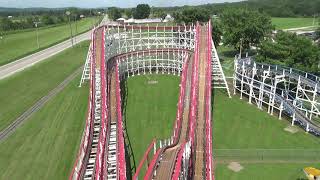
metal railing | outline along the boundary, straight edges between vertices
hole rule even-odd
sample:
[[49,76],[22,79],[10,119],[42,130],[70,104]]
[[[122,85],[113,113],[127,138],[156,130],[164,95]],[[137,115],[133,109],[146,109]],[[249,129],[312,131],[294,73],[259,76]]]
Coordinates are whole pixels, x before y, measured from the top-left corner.
[[211,69],[211,56],[212,56],[211,52],[212,44],[211,21],[209,21],[208,26],[207,44],[209,51],[208,51],[206,75],[206,79],[205,100],[205,108],[206,128],[206,140],[205,138],[206,146],[206,179],[209,180],[213,180],[214,178],[213,170],[212,151],[212,139],[211,132],[212,134],[211,117]]
[[[71,173],[69,177],[69,180],[76,180],[80,179],[84,172],[85,168],[85,166],[84,161],[88,158],[89,144],[90,143],[92,138],[94,114],[93,112],[94,108],[95,78],[95,61],[93,60],[90,65],[90,76],[91,74],[90,83],[90,92],[88,100],[88,106],[86,122],[86,126],[85,126],[79,150],[77,154],[77,157],[75,162]],[[95,46],[93,42],[92,44],[92,59],[94,59]],[[93,30],[91,37],[92,39],[92,43],[95,38],[95,34]]]
[[103,179],[106,175],[107,177],[107,173],[104,161],[105,161],[105,157],[106,153],[105,149],[106,145],[107,132],[109,132],[108,121],[107,116],[108,118],[108,113],[106,105],[107,100],[106,95],[106,77],[105,58],[104,53],[105,49],[104,46],[105,42],[104,35],[104,31],[102,31],[102,45],[101,54],[102,54],[101,58],[100,67],[101,87],[101,116],[100,123],[101,125],[100,129],[99,138],[95,163],[95,172],[94,176],[96,180]]
[[117,108],[116,106],[117,114],[117,126],[118,130],[117,144],[117,151],[118,159],[117,157],[118,165],[118,180],[126,180],[126,170],[125,151],[124,143],[123,126],[122,116],[121,103],[120,84],[118,62],[116,62],[115,72],[116,80],[116,94]]

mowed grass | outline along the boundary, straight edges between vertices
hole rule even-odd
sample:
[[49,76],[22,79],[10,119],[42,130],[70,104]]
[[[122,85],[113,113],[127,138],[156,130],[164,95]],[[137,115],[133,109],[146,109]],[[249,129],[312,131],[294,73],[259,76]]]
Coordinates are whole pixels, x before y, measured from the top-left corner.
[[[275,117],[270,115],[247,103],[245,99],[241,100],[235,95],[231,100],[223,92],[217,91],[214,96],[213,117],[213,144],[213,149],[242,149],[246,150],[265,149],[276,149],[285,150],[289,149],[302,150],[311,150],[319,149],[320,145],[319,139],[301,130],[294,134],[284,131],[284,128],[290,125],[288,121],[284,120],[280,121]],[[128,85],[128,93],[126,110],[125,115],[127,132],[130,140],[136,165],[137,166],[143,155],[147,147],[153,138],[162,139],[170,136],[175,115],[178,92],[179,77],[161,76],[151,75],[153,76],[139,76],[127,79]],[[275,164],[277,163],[265,164],[241,164],[245,169],[238,173],[234,173],[227,168],[227,164],[222,164],[218,163],[215,172],[217,179],[294,179],[303,177],[302,168],[308,166],[316,166],[318,164],[295,163],[291,164],[287,163]],[[148,84],[148,80],[158,80],[158,84]]]
[[[219,91],[215,93],[213,111],[213,149],[216,159],[222,160],[221,152],[232,150],[236,150],[234,156],[241,159],[241,161],[245,161],[246,156],[242,157],[237,152],[238,149],[243,152],[253,152],[247,156],[254,159],[248,159],[249,162],[255,159],[255,155],[256,151],[261,153],[261,149],[273,149],[273,153],[269,153],[269,157],[264,157],[270,159],[277,160],[277,158],[292,160],[296,159],[292,154],[287,157],[280,157],[286,154],[286,150],[289,153],[296,150],[302,152],[310,150],[317,150],[320,146],[319,138],[312,135],[308,134],[301,130],[294,134],[284,131],[284,128],[290,125],[287,120],[278,120],[276,117],[268,115],[266,111],[259,110],[256,106],[248,104],[247,99],[240,100],[238,96],[234,96],[231,100],[224,94]],[[240,180],[254,179],[257,180],[282,179],[287,180],[305,178],[302,169],[305,167],[311,166],[319,168],[319,163],[308,164],[306,163],[274,163],[240,163],[245,168],[239,172],[234,172],[229,169],[227,164],[217,163],[215,169],[215,175],[217,179]],[[256,158],[262,158],[258,154]],[[298,156],[302,154],[295,154]]]
[[[176,76],[162,75],[149,75],[147,76],[140,76],[132,77],[127,80],[127,104],[125,108],[125,112],[124,116],[126,123],[126,127],[129,140],[132,147],[135,163],[137,167],[145,151],[154,138],[158,139],[166,139],[170,137],[172,132],[176,114],[176,110],[178,99],[180,78]],[[157,84],[149,84],[148,81],[157,81]]]
[[54,180],[61,179],[67,179],[72,169],[80,143],[81,136],[85,122],[85,115],[87,110],[88,90],[88,86],[77,88],[80,78],[80,74],[61,92],[54,98],[49,101],[46,105],[31,117],[7,139],[0,143],[0,179],[17,180],[22,179],[26,180],[43,179],[50,179]]
[[0,81],[0,131],[6,127],[16,119],[20,115],[30,107],[37,101],[44,96],[51,90],[59,84],[68,76],[77,69],[84,63],[89,44],[88,42],[83,42],[80,47],[79,45],[73,48],[71,48],[60,53],[23,71],[16,74]]
[[289,121],[285,120],[280,120],[274,116],[269,115],[266,111],[259,110],[257,107],[248,103],[247,99],[240,100],[238,96],[234,96],[230,99],[224,94],[218,91],[214,95],[213,118],[213,143],[214,149],[320,149],[320,139],[314,136],[306,133],[302,130],[294,134],[291,134],[283,129],[291,125]]
[[[3,36],[3,39],[0,39],[0,66],[8,63],[39,50],[37,44],[36,28],[28,31],[11,34]],[[70,29],[69,24],[62,25],[48,28],[39,28],[39,39],[40,49],[44,49],[50,46],[65,40],[70,37]],[[91,29],[93,24],[98,21],[99,18],[86,18],[81,20],[77,22],[77,30],[78,34],[87,31]],[[73,34],[75,34],[75,23],[72,23]]]
[[303,168],[308,167],[313,167],[320,168],[319,163],[317,164],[296,163],[290,164],[285,164],[281,163],[279,164],[273,163],[275,164],[240,164],[244,168],[239,172],[235,172],[229,169],[227,164],[220,164],[216,167],[215,171],[215,175],[216,179],[237,180],[272,180],[307,180],[307,179],[303,172]]
[[[276,29],[284,29],[297,28],[302,27],[313,26],[313,18],[283,18],[273,17],[272,20],[272,24],[275,25]],[[314,22],[317,23],[317,22],[318,21]]]

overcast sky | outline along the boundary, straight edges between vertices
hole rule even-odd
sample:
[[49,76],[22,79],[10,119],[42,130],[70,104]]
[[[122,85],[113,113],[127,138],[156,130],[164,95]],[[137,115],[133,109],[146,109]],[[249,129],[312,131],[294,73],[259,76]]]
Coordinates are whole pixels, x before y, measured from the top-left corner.
[[200,4],[213,3],[230,2],[241,1],[239,0],[0,0],[0,7],[14,7],[18,8],[39,7],[48,7],[52,8],[63,7],[80,7],[84,8],[107,7],[115,6],[119,7],[135,7],[137,4],[146,3],[153,6],[171,6],[192,5],[196,5]]

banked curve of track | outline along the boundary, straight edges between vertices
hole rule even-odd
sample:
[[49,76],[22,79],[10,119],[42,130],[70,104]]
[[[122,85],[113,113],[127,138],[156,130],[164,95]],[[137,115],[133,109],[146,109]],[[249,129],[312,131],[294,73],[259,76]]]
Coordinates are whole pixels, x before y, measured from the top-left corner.
[[[182,76],[179,103],[177,117],[171,142],[158,150],[155,156],[156,162],[161,164],[160,155],[173,147],[175,150],[171,159],[168,178],[184,179],[188,178],[201,179],[194,176],[197,171],[196,159],[201,158],[196,156],[197,148],[196,135],[203,131],[199,136],[205,144],[201,144],[203,157],[201,165],[201,178],[213,179],[212,168],[211,139],[211,119],[208,119],[211,114],[211,99],[211,51],[211,26],[210,22],[202,27],[198,24],[194,26],[160,27],[110,26],[97,27],[93,32],[91,49],[92,54],[91,67],[90,94],[86,127],[83,135],[81,144],[75,164],[69,179],[127,179],[127,170],[125,158],[125,141],[123,133],[120,87],[120,80],[133,76],[150,73],[165,73]],[[185,144],[191,144],[188,163],[192,167],[184,170],[181,165],[186,149]],[[157,179],[156,172],[158,166],[149,166],[153,176],[146,174],[145,179]],[[180,138],[182,132],[188,134],[189,138]],[[204,114],[199,120],[198,107]],[[203,100],[199,99],[199,87],[204,90],[200,93]],[[201,129],[197,129],[198,125],[203,120]],[[190,104],[182,105],[190,98]],[[184,119],[182,114],[188,114],[188,118]],[[200,43],[202,43],[201,47],[206,47],[200,51]],[[201,67],[201,74],[198,67],[203,63]],[[188,105],[187,111],[182,110]],[[199,79],[203,77],[203,82]],[[177,170],[177,166],[182,167]],[[200,36],[203,37],[200,42]]]

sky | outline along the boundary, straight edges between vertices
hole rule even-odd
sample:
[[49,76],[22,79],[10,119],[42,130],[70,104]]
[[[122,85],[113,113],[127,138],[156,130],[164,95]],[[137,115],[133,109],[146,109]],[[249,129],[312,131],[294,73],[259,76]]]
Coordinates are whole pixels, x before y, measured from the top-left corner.
[[232,2],[241,1],[239,0],[0,0],[0,7],[13,7],[18,8],[41,7],[47,7],[51,8],[68,7],[94,8],[97,7],[109,7],[113,6],[125,8],[126,7],[134,7],[138,4],[144,3],[148,4],[152,6],[173,6],[192,5],[196,5],[210,3]]

